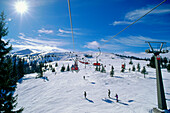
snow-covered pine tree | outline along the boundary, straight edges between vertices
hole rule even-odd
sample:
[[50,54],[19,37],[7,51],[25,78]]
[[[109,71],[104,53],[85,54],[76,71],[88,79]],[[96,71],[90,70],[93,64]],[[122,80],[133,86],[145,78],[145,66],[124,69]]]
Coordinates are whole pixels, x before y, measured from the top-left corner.
[[136,70],[135,65],[133,65],[132,70],[133,71],[135,71]]
[[129,68],[129,73],[131,70],[131,68]]
[[23,61],[20,57],[18,63],[18,71],[19,79],[23,77],[24,75],[24,67],[23,69],[24,66]]
[[1,38],[7,36],[8,32],[8,28],[4,26],[6,25],[5,19],[4,12],[1,12],[0,17],[0,81],[1,79],[0,86],[0,112],[3,113],[21,112],[23,111],[23,108],[18,109],[20,110],[14,111],[13,110],[16,106],[17,105],[16,100],[17,100],[17,96],[13,96],[16,88],[16,83],[17,79],[16,75],[13,75],[12,70],[13,72],[12,61],[11,59],[6,57],[7,54],[12,50],[12,46],[8,47],[5,46],[8,46],[9,42],[10,41],[6,42]]
[[48,65],[45,65],[45,69],[47,69]]
[[49,64],[49,67],[52,71],[52,66],[53,65]]
[[13,69],[12,73],[14,76],[15,74],[17,78],[19,78],[17,72],[16,60],[17,60],[15,56],[14,58],[13,65]]
[[103,73],[106,73],[106,71],[103,65],[102,66],[101,72]]
[[140,72],[140,64],[138,62],[137,67],[138,72]]
[[111,67],[110,76],[113,77],[114,73],[114,67],[113,66]]
[[68,63],[67,70],[65,71],[70,71],[70,67]]
[[167,66],[168,61],[166,57],[165,56],[162,60],[163,64],[162,63],[162,68],[166,68]]
[[43,63],[40,63],[39,67],[40,69],[40,77],[43,77],[43,73],[42,66],[43,68]]
[[56,63],[55,66],[56,68],[58,65],[58,63]]
[[99,65],[98,71],[102,70],[101,69]]
[[141,72],[143,75],[144,73],[144,77],[145,79],[145,74],[147,74],[147,72],[145,66],[143,66],[143,68]]
[[170,72],[170,62],[167,66],[167,71]]
[[99,71],[98,66],[96,66],[95,71]]
[[65,67],[64,64],[61,68],[61,72],[64,72],[65,71]]
[[152,68],[156,68],[155,65],[155,58],[156,57],[152,56],[150,61],[150,65]]
[[55,68],[52,68],[52,72],[55,72]]
[[133,64],[132,59],[131,57],[130,60],[129,64],[133,65],[131,64]]

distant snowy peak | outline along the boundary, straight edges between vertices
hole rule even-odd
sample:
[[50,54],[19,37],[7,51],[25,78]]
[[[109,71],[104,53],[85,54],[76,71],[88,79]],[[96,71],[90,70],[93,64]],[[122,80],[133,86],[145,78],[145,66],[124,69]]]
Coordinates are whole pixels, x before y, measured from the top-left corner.
[[32,50],[28,49],[23,49],[25,50],[21,50],[19,51],[13,53],[19,55],[24,55],[34,53]]

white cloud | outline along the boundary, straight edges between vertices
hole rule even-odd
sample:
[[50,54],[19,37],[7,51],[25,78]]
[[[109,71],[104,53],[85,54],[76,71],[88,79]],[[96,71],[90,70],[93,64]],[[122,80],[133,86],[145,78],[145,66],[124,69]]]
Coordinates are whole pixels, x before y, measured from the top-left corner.
[[[139,18],[152,9],[150,8],[152,7],[147,7],[145,8],[137,9],[133,11],[129,12],[125,15],[125,19],[131,20],[135,20]],[[149,14],[161,14],[170,13],[170,9],[156,9]]]
[[67,44],[65,41],[65,43],[60,40],[54,39],[45,39],[41,38],[41,40],[37,38],[25,37],[26,36],[22,33],[19,33],[22,35],[18,36],[18,38],[23,39],[23,40],[28,42],[28,41],[35,44],[41,44],[45,45],[43,44],[48,45],[52,45],[63,46]]
[[[72,32],[70,31],[72,30],[67,30],[59,29],[58,32],[60,33],[57,33],[57,36],[66,37],[71,37]],[[73,36],[77,35],[81,35],[83,34],[76,31],[81,29],[75,28],[74,28],[73,34],[75,35]]]
[[[129,12],[125,14],[124,21],[115,21],[110,25],[115,25],[113,26],[118,25],[122,25],[131,24],[131,22],[136,20],[145,14],[153,8],[155,6],[149,6],[147,7],[146,7],[139,9],[134,10]],[[155,14],[169,14],[170,12],[170,8],[163,8],[161,9],[157,9],[153,10],[150,14],[154,15]],[[142,22],[141,20],[140,22]]]
[[108,41],[104,39],[102,39],[99,41],[106,42]]
[[47,51],[52,50],[56,49],[55,50],[59,51],[61,50],[65,51],[67,50],[57,47],[60,46],[64,46],[70,44],[68,43],[65,41],[64,41],[57,39],[49,39],[41,37],[41,39],[37,38],[34,38],[28,37],[23,33],[18,33],[21,34],[17,37],[21,40],[21,43],[19,44],[13,44],[13,47],[17,48],[21,48],[23,49],[28,48],[36,50],[45,51],[45,50]]
[[71,31],[68,31],[60,29],[57,31],[60,33],[57,33],[57,36],[64,37],[70,37],[71,35]]
[[19,33],[19,35],[24,37],[26,35],[23,33]]
[[[153,39],[148,37],[138,36],[129,36],[127,37],[122,37],[118,39],[112,39],[115,41],[128,46],[141,47],[146,47],[146,45],[145,41],[156,41],[163,42],[167,42],[167,40]],[[170,42],[169,40],[168,43]]]
[[47,30],[43,28],[40,30],[38,30],[38,34],[39,33],[52,34],[53,32],[53,30]]
[[131,24],[133,22],[129,21],[115,21],[110,25],[115,25],[113,26],[118,25],[122,25]]
[[87,45],[83,46],[86,48],[92,49],[96,49],[101,45],[96,41],[91,41],[93,42],[88,42]]
[[71,32],[72,31],[68,31],[60,29],[58,31],[61,33],[65,33],[70,34]]
[[64,37],[71,37],[71,35],[60,33],[58,33],[57,36]]

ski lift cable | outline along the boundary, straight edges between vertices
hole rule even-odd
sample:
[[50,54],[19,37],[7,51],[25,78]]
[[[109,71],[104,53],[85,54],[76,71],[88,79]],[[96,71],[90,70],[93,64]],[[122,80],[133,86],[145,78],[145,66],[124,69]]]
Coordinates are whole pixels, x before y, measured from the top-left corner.
[[70,22],[71,29],[72,35],[73,49],[73,53],[71,53],[71,56],[72,60],[73,60],[76,61],[76,59],[74,60],[73,57],[74,55],[73,54],[75,50],[74,37],[73,31],[73,27],[72,22],[71,13],[70,0],[68,0],[68,6],[69,10]]
[[142,18],[151,12],[165,2],[167,0],[162,1],[160,4],[159,4],[146,13],[142,16],[133,22],[122,30],[112,37],[106,41],[104,41],[106,42],[101,45],[104,45],[105,44],[115,37],[128,28],[132,25],[134,24]]
[[98,46],[99,54],[100,55],[96,56],[96,61],[97,63],[97,59],[101,54],[100,46],[99,48]]
[[[68,0],[68,6],[69,10],[70,22],[72,35],[73,47],[73,54],[75,50],[74,38],[73,31],[73,27],[72,22],[71,13],[70,0]],[[76,61],[78,61],[77,54],[75,60],[72,58],[74,61],[74,65],[71,69],[75,71],[78,71],[79,70],[78,66],[78,62]]]
[[70,18],[70,22],[72,35],[73,47],[74,52],[75,50],[74,40],[73,29],[72,22],[71,13],[70,0],[68,0],[69,13]]

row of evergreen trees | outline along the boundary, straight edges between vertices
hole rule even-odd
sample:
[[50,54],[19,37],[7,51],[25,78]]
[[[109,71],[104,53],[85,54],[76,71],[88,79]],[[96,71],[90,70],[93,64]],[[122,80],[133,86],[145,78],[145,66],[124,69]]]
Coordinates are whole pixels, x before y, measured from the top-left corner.
[[[165,56],[164,58],[160,58],[160,63],[162,68],[167,68],[168,72],[170,72],[170,59],[168,62],[168,60]],[[149,66],[153,68],[157,68],[155,66],[155,58],[156,57],[152,56],[150,62],[147,66]]]
[[[167,71],[170,72],[170,60],[168,61],[169,60],[165,57],[160,59],[161,62],[160,63],[162,68],[167,68]],[[154,56],[152,56],[149,64],[146,65],[149,66],[153,68],[157,68],[155,66],[155,60]],[[131,58],[129,64],[132,65],[133,63]],[[133,70],[135,69],[133,65],[132,71]],[[138,69],[138,66],[137,67]]]

